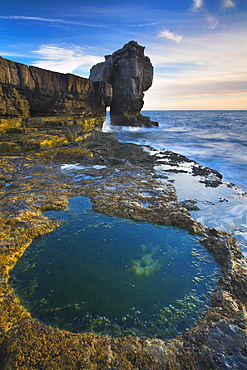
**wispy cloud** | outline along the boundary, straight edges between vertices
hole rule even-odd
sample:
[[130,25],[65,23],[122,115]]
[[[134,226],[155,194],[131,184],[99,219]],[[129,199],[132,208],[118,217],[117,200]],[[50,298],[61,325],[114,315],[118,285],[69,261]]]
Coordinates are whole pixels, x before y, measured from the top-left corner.
[[196,11],[202,8],[204,4],[203,0],[193,0],[192,9],[194,11]]
[[21,20],[35,21],[52,23],[69,24],[74,25],[78,25],[90,27],[106,27],[105,25],[97,24],[93,24],[81,22],[73,21],[68,21],[63,19],[55,18],[48,18],[38,17],[24,16],[20,16],[12,15],[10,16],[0,16],[0,19]]
[[139,24],[134,24],[129,27],[144,27],[157,25],[157,22],[153,22],[151,23],[145,23],[147,24],[143,23]]
[[165,29],[160,32],[159,31],[158,37],[166,38],[174,41],[178,43],[183,40],[183,36],[176,34],[168,30]]
[[40,60],[35,61],[31,64],[41,68],[63,73],[71,73],[76,70],[78,74],[81,71],[82,74],[88,72],[93,65],[104,60],[102,57],[86,54],[83,48],[79,46],[75,45],[71,46],[66,46],[43,45],[38,49],[33,51],[32,53],[37,54],[40,58]]
[[244,24],[238,31],[233,32],[230,29],[223,32],[222,29],[214,31],[214,38],[212,43],[212,34],[207,32],[202,35],[199,34],[192,37],[186,37],[181,44],[171,43],[166,43],[165,47],[161,40],[145,45],[149,51],[148,55],[155,67],[155,76],[152,88],[145,93],[145,109],[157,109],[161,106],[165,109],[209,109],[209,107],[216,109],[245,109],[247,92],[247,74],[246,70],[247,48],[245,41],[246,27]]
[[219,23],[217,18],[216,17],[209,14],[208,14],[207,18],[208,24],[208,28],[210,29],[214,29],[218,24]]
[[235,7],[235,3],[231,0],[222,0],[222,9],[226,9],[230,8]]
[[[192,9],[193,12],[195,13],[199,11],[200,11],[201,14],[204,14],[208,24],[207,27],[209,29],[214,29],[218,24],[219,23],[217,18],[209,13],[208,9],[204,6],[204,0],[193,0]],[[233,1],[231,0],[220,0],[223,1]]]

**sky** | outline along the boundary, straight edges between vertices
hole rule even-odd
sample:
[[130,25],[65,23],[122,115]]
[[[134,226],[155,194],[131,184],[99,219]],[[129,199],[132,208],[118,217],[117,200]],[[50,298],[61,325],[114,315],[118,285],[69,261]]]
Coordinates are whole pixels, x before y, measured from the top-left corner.
[[88,78],[90,69],[94,64],[104,61],[104,56],[110,54],[119,49],[132,40],[145,47],[145,53],[150,59],[154,67],[154,78],[152,87],[145,93],[144,110],[229,110],[247,109],[247,0],[135,0],[129,1],[101,0],[0,0],[0,56],[18,62],[64,73],[71,73]]

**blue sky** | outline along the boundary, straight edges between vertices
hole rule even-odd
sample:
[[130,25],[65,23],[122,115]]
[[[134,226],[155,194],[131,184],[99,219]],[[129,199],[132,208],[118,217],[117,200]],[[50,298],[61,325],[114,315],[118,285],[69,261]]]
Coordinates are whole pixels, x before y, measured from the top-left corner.
[[134,40],[145,47],[145,52],[150,58],[154,66],[155,74],[152,87],[145,93],[145,109],[247,109],[247,0],[164,0],[155,1],[139,0],[125,1],[107,0],[103,1],[61,0],[1,0],[0,17],[0,56],[19,62],[65,73],[72,73],[88,78],[90,66],[104,60],[104,55],[111,54],[130,40]]

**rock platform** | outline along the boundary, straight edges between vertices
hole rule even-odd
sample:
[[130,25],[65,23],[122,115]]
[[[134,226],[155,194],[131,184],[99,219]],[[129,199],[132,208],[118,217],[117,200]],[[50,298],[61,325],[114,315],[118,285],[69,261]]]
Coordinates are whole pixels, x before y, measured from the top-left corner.
[[[1,227],[0,260],[0,368],[4,370],[15,369],[67,369],[118,369],[122,370],[131,369],[246,369],[247,363],[246,305],[247,301],[247,261],[239,249],[234,238],[222,231],[208,227],[194,220],[188,210],[192,203],[182,203],[178,201],[175,187],[168,174],[161,180],[153,168],[161,163],[169,163],[169,169],[179,171],[189,165],[192,172],[190,176],[199,176],[205,186],[217,187],[222,181],[221,175],[186,158],[170,151],[162,151],[159,155],[151,154],[152,148],[118,142],[112,134],[106,134],[94,128],[89,124],[84,126],[72,122],[68,125],[49,126],[47,119],[42,127],[37,127],[29,120],[25,126],[16,124],[12,129],[2,127],[0,165],[0,223]],[[42,214],[46,210],[65,210],[68,205],[68,199],[80,195],[90,197],[96,211],[137,221],[149,222],[161,225],[171,225],[185,229],[194,235],[202,235],[202,242],[221,266],[222,273],[217,287],[212,297],[212,306],[193,328],[170,340],[133,337],[112,338],[91,333],[73,333],[45,325],[33,318],[20,302],[8,281],[10,271],[34,238],[54,230],[60,223]],[[78,165],[80,176],[76,178],[62,169],[64,164]],[[148,207],[144,207],[142,203],[148,203]]]

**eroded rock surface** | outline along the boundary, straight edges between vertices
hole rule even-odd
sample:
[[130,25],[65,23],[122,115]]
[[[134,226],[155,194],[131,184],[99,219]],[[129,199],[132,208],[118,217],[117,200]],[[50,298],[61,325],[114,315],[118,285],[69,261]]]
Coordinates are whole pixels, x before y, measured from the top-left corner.
[[[150,155],[151,148],[144,149],[137,145],[119,143],[113,135],[94,132],[83,136],[80,141],[72,141],[61,146],[30,151],[23,154],[7,154],[0,156],[0,223],[1,227],[0,262],[0,369],[121,369],[245,369],[247,365],[246,305],[247,301],[247,264],[234,239],[226,233],[206,226],[194,220],[186,208],[177,200],[175,186],[168,180],[158,178],[153,168],[160,163],[171,163],[175,170],[176,155],[164,152],[159,155]],[[204,245],[215,257],[222,269],[222,274],[212,298],[213,307],[205,314],[194,328],[186,331],[175,339],[167,340],[133,337],[115,338],[90,333],[76,334],[45,325],[32,318],[30,314],[21,304],[8,282],[9,272],[35,237],[51,231],[58,226],[58,222],[44,216],[42,212],[49,209],[61,210],[66,209],[70,196],[88,196],[93,201],[95,210],[111,215],[164,225],[172,225],[186,229],[191,233],[202,236]],[[80,176],[72,176],[61,168],[64,163],[78,164]],[[191,175],[208,178],[211,170],[201,167],[199,172]],[[177,154],[177,167],[182,168],[182,157]],[[149,207],[143,207],[142,202],[149,203]],[[192,169],[195,165],[189,162]]]
[[111,118],[112,124],[139,126],[143,125],[150,126],[157,123],[152,122],[147,117],[143,117],[140,113],[144,103],[143,101],[144,93],[142,93],[151,87],[153,79],[153,67],[148,57],[144,55],[144,47],[138,45],[136,41],[131,41],[118,50],[111,55],[105,56],[105,62],[94,65],[91,69],[89,78],[93,81],[103,81],[111,84],[113,89],[113,97],[110,105],[111,109]]
[[112,99],[112,89],[111,85],[105,82],[92,82],[91,80],[70,74],[64,74],[50,71],[35,67],[29,67],[23,64],[14,62],[0,57],[0,118],[15,118],[35,116],[62,116],[75,115],[83,117],[96,117],[105,114],[106,107]]
[[14,62],[0,57],[0,119],[19,119],[23,117],[58,117],[73,116],[79,118],[97,117],[105,115],[107,106],[111,106],[111,114],[112,124],[136,126],[147,126],[158,125],[157,121],[153,122],[147,117],[142,116],[140,112],[143,106],[144,92],[151,86],[153,78],[153,67],[148,57],[144,55],[144,48],[134,41],[130,41],[122,49],[118,50],[111,55],[105,57],[106,61],[92,67],[89,80],[72,74],[58,73],[36,67],[29,67],[23,64]]

